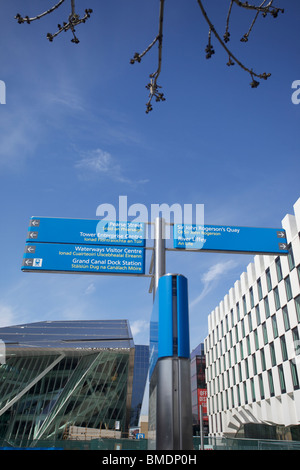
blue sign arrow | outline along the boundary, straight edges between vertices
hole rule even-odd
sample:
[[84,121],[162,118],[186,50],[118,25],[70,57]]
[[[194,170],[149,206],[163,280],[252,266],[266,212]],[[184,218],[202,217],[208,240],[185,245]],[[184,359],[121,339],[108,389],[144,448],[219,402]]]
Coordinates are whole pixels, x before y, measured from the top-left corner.
[[90,274],[112,273],[125,274],[145,274],[145,248],[129,246],[99,246],[51,243],[35,243],[33,244],[26,244],[25,251],[23,258],[22,271],[27,272],[37,271],[44,272],[56,272]]
[[72,243],[99,245],[127,245],[145,247],[145,224],[137,222],[125,222],[87,219],[71,219],[59,218],[31,217],[26,242],[59,243]]
[[190,225],[176,224],[174,227],[174,248],[183,249],[192,249],[205,251],[222,252],[228,252],[258,254],[287,254],[288,250],[285,230],[281,229],[227,226],[211,225]]

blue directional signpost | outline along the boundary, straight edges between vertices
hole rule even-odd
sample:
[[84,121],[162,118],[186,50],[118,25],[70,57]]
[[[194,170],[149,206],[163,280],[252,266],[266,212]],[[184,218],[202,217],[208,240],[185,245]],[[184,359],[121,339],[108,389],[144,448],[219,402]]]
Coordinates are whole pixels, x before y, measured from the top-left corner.
[[[192,450],[192,443],[189,334],[188,313],[187,279],[179,274],[166,276],[166,251],[177,250],[186,251],[286,255],[288,251],[286,235],[284,229],[241,227],[213,225],[174,224],[174,248],[165,248],[165,219],[158,217],[155,221],[153,256],[150,265],[151,284],[149,291],[154,293],[154,302],[150,330],[150,364],[149,427],[151,436],[148,441],[154,443],[154,448],[162,450]],[[125,221],[109,221],[103,220],[32,217],[29,224],[22,266],[23,272],[48,272],[90,274],[112,274],[145,276],[145,224]]]
[[23,272],[47,272],[93,274],[122,274],[126,275],[135,274],[139,275],[145,273],[145,228],[143,223],[104,221],[85,219],[73,219],[33,217],[30,220],[22,266]]
[[286,235],[284,229],[243,227],[211,225],[190,225],[176,224],[174,227],[174,248],[183,249],[193,249],[208,252],[215,252],[213,251],[223,252],[259,254],[288,254]]
[[89,219],[48,218],[44,217],[31,217],[26,242],[51,243],[68,243],[89,244],[97,245],[101,244],[110,245],[127,245],[145,247],[145,223],[110,221],[106,220],[104,221]]
[[48,243],[27,243],[25,247],[25,252],[23,260],[22,271],[29,271],[74,273],[89,274],[109,273],[128,274],[144,274],[145,268],[144,249],[137,247],[83,245]]

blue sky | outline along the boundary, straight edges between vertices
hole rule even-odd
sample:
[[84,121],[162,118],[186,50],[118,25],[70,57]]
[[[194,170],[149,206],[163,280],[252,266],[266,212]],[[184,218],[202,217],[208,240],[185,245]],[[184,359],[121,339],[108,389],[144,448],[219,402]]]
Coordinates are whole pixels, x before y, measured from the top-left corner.
[[[49,43],[45,36],[68,17],[69,1],[52,14],[29,25],[19,25],[14,18],[16,13],[33,16],[52,5],[51,0],[12,0],[1,7],[0,28],[0,79],[6,83],[6,104],[0,105],[1,279],[0,288],[0,326],[47,320],[129,318],[137,345],[147,343],[152,305],[148,278],[45,274],[24,274],[20,270],[30,216],[78,218],[96,218],[97,206],[106,203],[118,206],[119,196],[127,196],[129,205],[136,203],[144,204],[150,212],[151,204],[204,204],[207,224],[264,227],[280,227],[282,219],[299,197],[299,144],[300,106],[291,102],[293,80],[300,80],[300,35],[299,30],[300,4],[291,0],[277,0],[278,6],[284,6],[286,12],[276,18],[259,18],[248,44],[239,41],[253,19],[253,13],[236,8],[232,19],[230,48],[246,65],[260,72],[272,72],[271,77],[256,89],[250,88],[251,77],[236,65],[228,68],[226,55],[214,38],[215,55],[209,60],[205,59],[208,29],[196,0],[166,0],[162,72],[159,81],[167,101],[154,104],[152,113],[145,114],[148,77],[156,68],[157,52],[156,46],[137,64],[131,65],[130,60],[136,51],[142,52],[157,34],[159,1],[138,0],[101,2],[97,0],[77,0],[76,7],[81,15],[86,7],[94,9],[91,18],[77,28],[80,44],[71,43],[71,32],[63,33]],[[249,255],[167,252],[167,271],[185,274],[189,283],[191,348],[203,341],[207,333],[207,316],[219,303],[252,259]],[[229,2],[211,0],[206,2],[211,20],[222,36]]]

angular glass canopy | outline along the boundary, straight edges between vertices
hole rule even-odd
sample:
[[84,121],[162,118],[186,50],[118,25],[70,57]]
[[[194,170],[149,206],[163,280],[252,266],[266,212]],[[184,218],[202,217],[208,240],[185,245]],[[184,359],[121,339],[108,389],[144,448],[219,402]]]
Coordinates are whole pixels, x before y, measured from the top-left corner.
[[0,328],[0,338],[5,344],[5,362],[0,365],[0,441],[23,446],[39,440],[53,440],[62,439],[70,426],[114,430],[117,422],[119,428],[123,433],[127,433],[130,419],[135,349],[129,325],[127,320],[118,320],[100,321],[79,321],[43,322]]

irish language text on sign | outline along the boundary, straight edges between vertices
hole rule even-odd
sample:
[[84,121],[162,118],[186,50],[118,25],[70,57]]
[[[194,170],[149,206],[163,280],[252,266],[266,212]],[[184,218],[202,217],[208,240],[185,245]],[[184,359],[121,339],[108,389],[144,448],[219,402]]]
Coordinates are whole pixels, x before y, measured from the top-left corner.
[[23,259],[22,270],[26,272],[34,272],[32,271],[47,272],[80,273],[95,274],[108,273],[131,274],[144,274],[145,270],[145,252],[144,248],[135,247],[97,246],[48,243],[38,243],[34,244],[28,243],[25,247],[25,251]]
[[283,229],[244,227],[208,225],[190,225],[176,224],[174,227],[174,248],[191,249],[206,251],[214,251],[243,253],[288,254],[286,234]]
[[103,220],[81,219],[47,218],[45,217],[31,217],[26,242],[59,243],[75,243],[101,245],[120,245],[145,246],[145,227],[143,223],[133,222],[124,222]]

